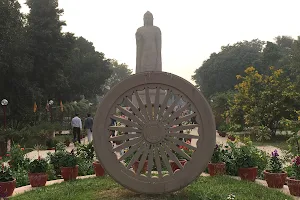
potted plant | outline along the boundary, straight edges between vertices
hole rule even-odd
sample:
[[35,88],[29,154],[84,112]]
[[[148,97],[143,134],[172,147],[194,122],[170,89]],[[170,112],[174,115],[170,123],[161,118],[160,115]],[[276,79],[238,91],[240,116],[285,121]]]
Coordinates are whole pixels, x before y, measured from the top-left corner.
[[247,144],[237,149],[236,156],[236,162],[238,166],[238,174],[242,180],[247,180],[252,181],[254,182],[256,178],[258,173],[258,169],[255,157],[253,154],[254,154],[252,145],[249,145]]
[[45,159],[41,159],[39,156],[38,159],[33,160],[29,165],[29,175],[28,173],[30,183],[32,187],[38,187],[45,186],[46,183],[48,179],[47,170],[49,165],[47,161]]
[[232,140],[230,141],[235,141],[236,138],[235,137],[233,134],[228,134],[228,139]]
[[96,176],[104,176],[105,172],[104,168],[102,166],[98,160],[97,160],[93,162],[93,165]]
[[0,171],[0,196],[1,198],[5,198],[11,196],[13,194],[14,190],[16,187],[16,179],[13,177],[12,172],[9,166],[3,164],[2,162],[2,167]]
[[283,186],[286,180],[287,174],[287,173],[283,171],[282,166],[282,162],[276,149],[272,153],[268,163],[268,168],[264,172],[265,179],[268,185],[268,187],[273,188],[283,188]]
[[292,166],[291,164],[293,177],[288,177],[287,180],[287,184],[291,195],[296,196],[300,196],[300,156],[296,156],[292,161]]
[[[177,153],[177,152],[174,153],[175,155],[178,159],[181,165],[183,166],[185,165],[187,161],[182,155]],[[173,172],[175,172],[175,171],[180,169],[180,168],[177,164],[177,163],[172,160],[169,160],[169,162],[171,166]],[[179,147],[183,152],[184,153],[188,155],[189,156],[191,156],[193,152],[193,151],[183,146],[179,146]],[[185,143],[190,144],[190,142],[188,141]]]
[[224,161],[223,163],[224,155],[224,150],[222,149],[223,145],[221,143],[220,145],[216,144],[211,160],[211,161],[208,165],[208,171],[210,175],[210,176],[221,175],[225,174],[226,169],[226,165]]
[[69,153],[70,152],[65,152],[61,158],[60,161],[61,170],[61,174],[65,182],[66,181],[70,180],[74,180],[77,178],[78,174],[78,160],[73,150]]

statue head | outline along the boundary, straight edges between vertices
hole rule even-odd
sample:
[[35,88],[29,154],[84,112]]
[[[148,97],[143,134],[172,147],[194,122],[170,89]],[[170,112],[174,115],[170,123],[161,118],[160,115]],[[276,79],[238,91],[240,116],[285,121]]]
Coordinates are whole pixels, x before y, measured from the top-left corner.
[[147,26],[153,26],[153,16],[151,12],[147,11],[144,15],[144,25]]

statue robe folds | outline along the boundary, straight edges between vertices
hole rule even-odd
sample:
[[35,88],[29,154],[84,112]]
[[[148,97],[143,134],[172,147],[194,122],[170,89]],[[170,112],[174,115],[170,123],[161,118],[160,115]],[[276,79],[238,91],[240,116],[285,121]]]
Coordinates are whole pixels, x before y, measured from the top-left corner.
[[161,32],[159,28],[155,26],[143,26],[138,29],[136,33],[137,56],[136,59],[136,73],[144,72],[149,71],[162,71],[161,50]]

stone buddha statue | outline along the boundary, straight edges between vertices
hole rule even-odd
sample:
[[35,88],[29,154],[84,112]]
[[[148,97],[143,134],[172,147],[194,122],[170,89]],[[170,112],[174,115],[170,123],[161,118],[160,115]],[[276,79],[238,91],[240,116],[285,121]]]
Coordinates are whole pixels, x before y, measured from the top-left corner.
[[136,73],[144,72],[149,71],[162,71],[161,50],[161,32],[159,28],[155,26],[153,26],[153,15],[148,10],[144,15],[144,26],[141,27],[137,29],[136,36],[136,44],[137,48],[136,59]]

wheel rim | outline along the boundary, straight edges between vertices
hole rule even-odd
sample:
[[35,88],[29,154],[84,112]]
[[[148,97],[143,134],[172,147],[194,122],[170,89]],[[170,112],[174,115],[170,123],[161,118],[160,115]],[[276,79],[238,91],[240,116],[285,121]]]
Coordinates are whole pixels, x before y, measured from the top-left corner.
[[[133,75],[120,83],[110,90],[98,108],[95,119],[93,130],[94,143],[96,154],[102,165],[110,176],[123,186],[136,192],[154,194],[176,191],[186,186],[199,176],[206,168],[212,154],[216,139],[214,119],[209,105],[201,93],[191,84],[185,80],[175,75],[163,72],[152,72]],[[170,160],[176,163],[180,169],[173,173],[170,163]],[[135,161],[139,161],[138,168],[136,172],[131,169]],[[192,145],[182,141],[178,138],[192,139]],[[145,174],[141,174],[144,164],[147,160],[147,169]],[[186,164],[183,167],[178,159],[183,158],[187,160]],[[115,126],[111,126],[111,119],[115,120],[119,123]],[[111,136],[112,131],[117,131],[121,135]],[[189,124],[193,116],[196,122],[195,124]],[[119,155],[119,151],[128,149],[123,155]],[[179,104],[182,106],[174,112],[174,108]],[[120,142],[119,145],[113,146],[111,142]],[[188,134],[188,129],[193,129],[192,134]]]

